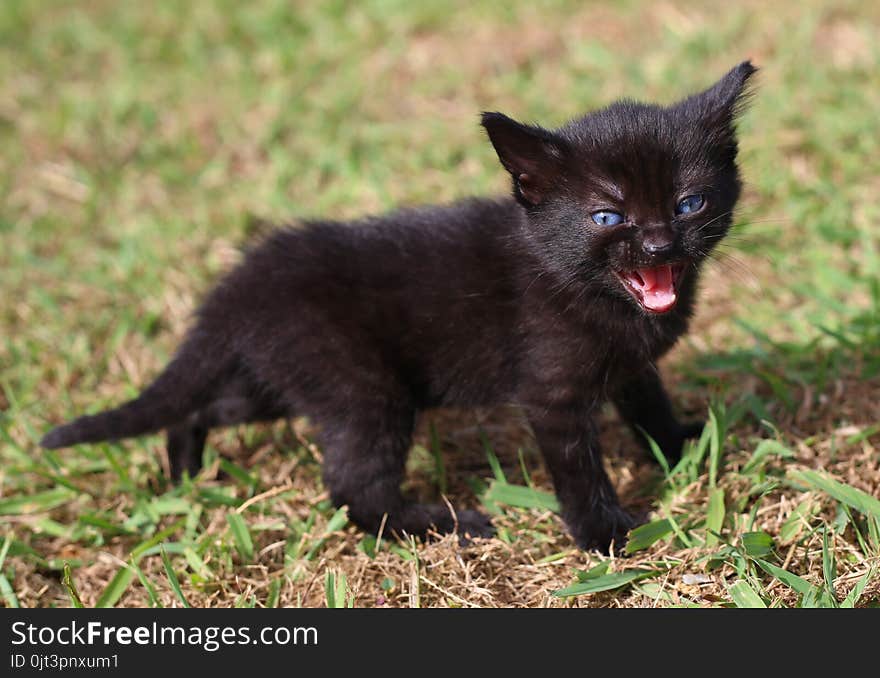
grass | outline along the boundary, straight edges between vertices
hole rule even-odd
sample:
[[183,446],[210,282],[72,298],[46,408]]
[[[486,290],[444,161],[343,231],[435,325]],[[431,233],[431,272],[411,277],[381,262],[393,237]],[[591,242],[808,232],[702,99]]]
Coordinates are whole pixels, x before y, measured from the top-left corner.
[[[737,3],[720,12],[710,3],[543,3],[263,2],[50,3],[7,0],[0,10],[0,593],[6,606],[740,606],[871,606],[880,603],[880,207],[880,142],[875,121],[880,104],[880,6],[865,2]],[[601,422],[610,471],[626,504],[646,514],[646,524],[633,531],[626,558],[577,552],[557,518],[550,485],[526,427],[516,412],[439,412],[422,421],[411,463],[410,490],[423,497],[486,507],[499,529],[498,538],[461,549],[452,537],[421,545],[361,534],[329,502],[318,477],[321,456],[302,421],[213,434],[202,475],[175,488],[164,481],[160,437],[47,452],[35,443],[50,424],[124,400],[135,393],[170,357],[202,292],[237,258],[237,246],[258,223],[308,216],[353,216],[411,204],[507,191],[506,180],[476,123],[480,110],[497,110],[550,125],[623,95],[667,102],[704,86],[746,56],[762,66],[757,96],[742,125],[742,161],[748,185],[736,229],[706,280],[694,329],[662,366],[684,411],[711,422],[679,464],[661,468],[633,452],[634,442],[611,413]]]

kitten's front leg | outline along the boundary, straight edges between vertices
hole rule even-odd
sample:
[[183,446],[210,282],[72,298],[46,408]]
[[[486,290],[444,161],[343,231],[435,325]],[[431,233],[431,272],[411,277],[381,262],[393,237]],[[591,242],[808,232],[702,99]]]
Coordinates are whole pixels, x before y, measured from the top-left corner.
[[683,445],[688,438],[699,436],[703,428],[703,422],[679,423],[673,412],[671,403],[663,385],[656,367],[652,365],[619,388],[613,399],[620,414],[633,430],[641,444],[650,452],[650,449],[642,431],[654,439],[668,460],[674,464],[680,458]]
[[603,467],[598,437],[592,418],[581,406],[533,403],[527,410],[536,439],[550,471],[565,523],[578,546],[586,550],[595,549],[608,552],[611,542],[618,548],[625,542],[627,533],[636,521],[621,507],[615,491]]

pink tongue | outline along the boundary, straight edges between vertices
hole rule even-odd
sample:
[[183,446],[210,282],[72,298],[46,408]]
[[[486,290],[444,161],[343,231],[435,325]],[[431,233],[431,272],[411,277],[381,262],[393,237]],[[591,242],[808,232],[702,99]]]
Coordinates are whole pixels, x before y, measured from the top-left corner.
[[662,266],[654,268],[638,269],[638,273],[644,284],[638,284],[638,279],[634,281],[642,292],[642,300],[645,307],[653,311],[662,312],[670,309],[676,303],[676,294],[673,282],[673,274],[671,266]]

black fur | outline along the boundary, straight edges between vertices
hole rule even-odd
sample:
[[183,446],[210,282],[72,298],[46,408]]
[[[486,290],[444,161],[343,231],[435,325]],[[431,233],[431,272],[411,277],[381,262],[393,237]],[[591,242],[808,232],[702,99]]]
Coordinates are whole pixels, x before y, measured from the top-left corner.
[[[323,221],[274,232],[209,294],[187,339],[170,365],[138,398],[114,410],[82,418],[51,431],[41,443],[48,448],[134,436],[166,428],[173,475],[197,471],[207,431],[216,426],[305,414],[318,426],[325,455],[324,475],[335,505],[347,504],[352,521],[374,533],[385,519],[385,530],[421,535],[431,528],[483,536],[491,534],[490,521],[479,513],[407,502],[399,489],[417,412],[439,405],[476,406],[513,402],[524,408],[551,473],[566,524],[580,547],[606,549],[613,539],[620,543],[634,521],[621,507],[603,467],[593,416],[610,397],[630,425],[651,435],[671,459],[678,456],[685,437],[698,430],[677,423],[654,364],[688,328],[700,263],[727,231],[740,190],[734,122],[753,66],[745,61],[705,92],[668,107],[622,101],[551,131],[520,124],[498,113],[483,114],[483,124],[513,182],[514,199],[474,199],[450,206],[407,210],[351,223]],[[614,272],[669,264],[683,266],[673,310],[649,314],[628,291]],[[707,203],[699,213],[675,217],[674,206],[683,195],[703,193]],[[625,224],[598,227],[589,216],[601,208],[626,214]]]

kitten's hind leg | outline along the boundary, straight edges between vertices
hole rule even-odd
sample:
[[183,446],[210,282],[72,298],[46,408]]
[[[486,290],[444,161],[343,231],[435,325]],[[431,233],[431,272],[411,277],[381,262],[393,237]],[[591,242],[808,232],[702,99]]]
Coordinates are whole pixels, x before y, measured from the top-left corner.
[[210,428],[262,421],[272,421],[288,415],[285,409],[269,399],[243,396],[230,396],[217,399],[204,408],[192,414],[184,421],[167,429],[167,447],[171,479],[178,482],[186,470],[192,478],[202,467],[202,456],[208,433]]
[[350,416],[329,426],[324,423],[321,439],[325,451],[324,477],[335,506],[348,505],[350,519],[363,530],[375,535],[382,529],[386,535],[392,533],[423,537],[432,529],[442,534],[456,531],[463,537],[488,537],[494,534],[489,518],[477,511],[463,510],[453,513],[447,505],[413,503],[405,499],[400,491],[414,423],[414,411],[391,403],[380,411],[371,408],[352,406],[349,410]]
[[624,384],[615,395],[613,399],[618,410],[622,417],[633,430],[638,439],[645,449],[650,452],[650,448],[645,437],[646,433],[656,442],[669,462],[673,464],[680,460],[683,445],[686,439],[699,436],[703,428],[702,421],[682,424],[676,419],[668,396],[655,366],[652,366]]
[[192,420],[198,416],[197,414],[192,416],[184,422],[167,429],[167,448],[170,476],[173,481],[178,482],[183,476],[186,471],[190,477],[194,477],[202,467],[202,455],[207,436],[207,429]]

